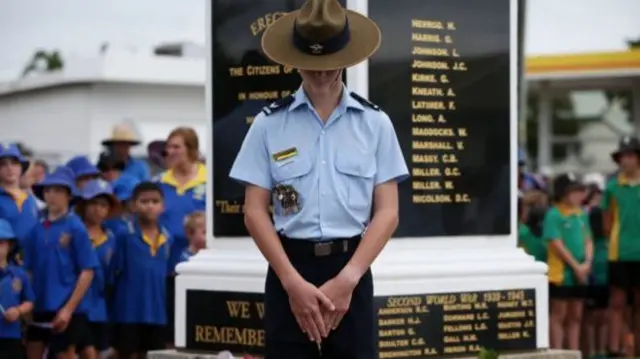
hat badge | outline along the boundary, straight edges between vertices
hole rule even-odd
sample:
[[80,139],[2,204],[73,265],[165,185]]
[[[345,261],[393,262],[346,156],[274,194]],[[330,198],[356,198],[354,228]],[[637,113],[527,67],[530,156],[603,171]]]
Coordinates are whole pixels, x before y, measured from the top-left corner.
[[321,46],[323,45],[315,43],[317,44],[310,45],[309,47],[312,51],[313,54],[322,54],[322,51],[324,47],[325,46]]

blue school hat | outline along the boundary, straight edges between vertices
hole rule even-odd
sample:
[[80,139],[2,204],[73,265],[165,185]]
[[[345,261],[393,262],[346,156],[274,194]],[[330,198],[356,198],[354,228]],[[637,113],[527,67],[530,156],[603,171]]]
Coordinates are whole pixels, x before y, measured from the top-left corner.
[[30,165],[29,161],[26,160],[22,155],[17,145],[15,144],[4,145],[0,144],[0,159],[7,158],[11,158],[15,159],[21,163],[22,167],[22,173],[26,172]]
[[83,177],[88,176],[100,176],[101,174],[97,167],[90,162],[86,156],[76,156],[69,160],[65,165],[72,170],[74,174],[75,178]]
[[65,166],[60,166],[54,171],[46,176],[43,181],[33,186],[33,192],[35,196],[39,199],[44,201],[43,192],[44,188],[49,187],[57,186],[66,188],[71,192],[72,198],[77,195],[77,191],[75,185],[75,176],[73,171],[69,168]]
[[114,195],[113,186],[106,181],[102,179],[96,179],[88,182],[80,193],[79,198],[81,201],[77,206],[78,213],[82,214],[84,212],[83,203],[91,200],[98,197],[103,197],[107,198],[110,202],[110,212],[109,216],[111,216],[117,212],[120,208],[120,204]]
[[16,240],[16,236],[11,225],[7,220],[3,219],[0,218],[0,240]]
[[134,190],[140,181],[135,177],[122,173],[118,179],[114,181],[113,186],[115,195],[118,200],[122,202],[131,199]]

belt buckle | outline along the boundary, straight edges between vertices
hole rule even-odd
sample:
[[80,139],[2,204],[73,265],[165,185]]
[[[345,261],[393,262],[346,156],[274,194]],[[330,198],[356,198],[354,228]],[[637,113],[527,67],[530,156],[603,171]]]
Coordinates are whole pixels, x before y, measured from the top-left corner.
[[320,257],[327,256],[331,254],[331,242],[325,242],[323,243],[315,243],[314,246],[314,254],[316,257]]

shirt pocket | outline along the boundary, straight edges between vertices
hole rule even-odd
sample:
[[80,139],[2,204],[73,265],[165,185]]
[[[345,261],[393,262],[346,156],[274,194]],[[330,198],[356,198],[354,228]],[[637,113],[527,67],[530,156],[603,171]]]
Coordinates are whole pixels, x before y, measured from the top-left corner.
[[289,185],[293,185],[295,188],[295,184],[310,173],[312,168],[311,162],[300,158],[293,158],[295,159],[286,160],[279,162],[275,162],[272,170],[274,179],[276,184]]
[[337,185],[346,187],[347,199],[347,203],[351,209],[360,210],[368,210],[372,202],[373,196],[374,178],[377,171],[375,157],[366,155],[358,156],[351,154],[339,154],[336,158],[335,165],[339,178]]

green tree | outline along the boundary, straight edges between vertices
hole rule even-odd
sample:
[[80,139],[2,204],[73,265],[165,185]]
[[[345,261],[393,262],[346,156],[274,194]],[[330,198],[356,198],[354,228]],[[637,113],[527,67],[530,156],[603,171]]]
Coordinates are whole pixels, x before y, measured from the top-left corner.
[[53,51],[37,50],[27,64],[22,72],[22,77],[25,77],[30,74],[34,72],[52,72],[62,70],[64,67],[64,62],[59,52],[55,50]]
[[640,38],[638,38],[634,40],[628,40],[627,43],[630,49],[640,49]]

